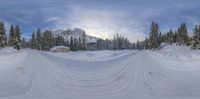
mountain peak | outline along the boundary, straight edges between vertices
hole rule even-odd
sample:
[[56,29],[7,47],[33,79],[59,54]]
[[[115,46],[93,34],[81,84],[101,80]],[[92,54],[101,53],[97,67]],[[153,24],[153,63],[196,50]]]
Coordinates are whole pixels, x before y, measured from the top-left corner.
[[92,36],[86,34],[85,31],[79,28],[75,28],[71,30],[70,29],[66,30],[62,30],[60,29],[53,32],[53,35],[56,36],[63,36],[64,40],[66,41],[70,41],[71,36],[72,37],[76,39],[81,38],[82,38],[82,36],[85,32],[86,36],[86,39],[87,43],[96,43],[97,39],[96,37]]

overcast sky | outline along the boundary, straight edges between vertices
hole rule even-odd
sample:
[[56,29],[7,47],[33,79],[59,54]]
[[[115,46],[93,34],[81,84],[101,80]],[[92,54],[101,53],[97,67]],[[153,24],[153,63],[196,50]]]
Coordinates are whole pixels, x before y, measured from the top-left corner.
[[31,32],[38,28],[45,29],[64,29],[75,28],[75,27],[84,29],[88,34],[104,38],[110,38],[116,33],[126,36],[132,41],[143,38],[148,35],[150,24],[153,20],[159,23],[161,30],[166,31],[171,28],[176,29],[181,22],[186,22],[188,27],[191,31],[194,25],[200,23],[200,0],[0,0],[0,20],[5,22],[7,27],[12,24],[18,24],[22,28],[22,32],[24,36],[30,36]]

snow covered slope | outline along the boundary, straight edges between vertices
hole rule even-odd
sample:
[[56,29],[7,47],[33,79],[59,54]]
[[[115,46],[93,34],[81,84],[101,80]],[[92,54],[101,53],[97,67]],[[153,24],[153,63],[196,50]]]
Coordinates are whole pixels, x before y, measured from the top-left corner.
[[[72,30],[65,30],[67,31],[63,30],[57,30],[53,32],[54,36],[59,36],[57,35],[62,36],[63,36],[66,41],[70,41],[71,36],[72,37],[78,39],[80,38],[78,37],[82,38],[83,33],[85,33],[85,31],[81,29],[76,28]],[[98,38],[91,36],[86,34],[86,39],[87,43],[95,43],[96,42]]]
[[0,50],[0,99],[200,99],[200,51],[192,51],[186,48],[175,48],[178,50],[172,50],[175,46],[169,46],[159,51],[132,51],[128,50],[120,51],[94,51],[61,53],[39,52],[41,51],[30,50],[26,49],[18,52],[9,48],[8,52],[3,49]]

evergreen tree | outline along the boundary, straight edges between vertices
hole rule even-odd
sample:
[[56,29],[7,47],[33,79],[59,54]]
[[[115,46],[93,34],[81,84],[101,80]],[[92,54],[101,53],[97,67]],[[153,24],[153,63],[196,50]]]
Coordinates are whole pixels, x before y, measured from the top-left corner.
[[86,50],[87,43],[86,38],[86,36],[85,31],[82,35],[82,50]]
[[62,36],[58,36],[54,38],[55,42],[55,46],[60,46],[65,45],[64,42],[65,44],[64,39]]
[[144,48],[147,49],[149,49],[149,41],[146,37],[144,43]]
[[195,27],[193,36],[192,41],[192,48],[195,49],[200,49],[200,25],[196,25]]
[[37,29],[36,34],[35,41],[35,45],[37,50],[42,50],[42,44],[41,46],[42,42],[41,39],[42,41],[41,33],[40,29]]
[[18,50],[21,48],[21,34],[20,29],[18,25],[17,24],[14,30],[14,34],[13,38],[14,36],[13,41],[13,46],[12,44],[13,48],[14,48]]
[[63,42],[65,46],[71,47],[70,46],[70,41],[69,40],[65,41],[64,41],[64,37],[63,40],[64,42]]
[[[163,37],[162,32],[159,32],[158,36],[158,45],[160,48],[162,41],[162,35]],[[158,31],[159,31],[159,28],[157,23]]]
[[32,49],[36,49],[36,41],[35,32],[32,33],[31,43],[31,47]]
[[70,50],[74,50],[74,40],[72,36],[70,38]]
[[9,41],[9,45],[12,46],[13,46],[14,35],[15,29],[14,31],[14,26],[12,24],[10,28]]
[[160,48],[161,41],[160,43],[159,39],[160,41],[159,28],[159,27],[157,23],[153,22],[152,21],[151,27],[151,31],[149,37],[149,48],[152,49],[156,49]]
[[27,48],[27,46],[28,48],[27,43],[24,37],[22,39],[22,48]]
[[73,44],[74,48],[73,50],[76,51],[78,50],[78,40],[74,38],[73,42],[74,40],[74,46]]
[[79,50],[83,50],[83,47],[82,44],[83,46],[82,41],[81,37],[79,37],[78,44],[78,48]]
[[47,51],[51,49],[50,48],[54,47],[53,46],[53,39],[52,32],[48,30],[46,30],[43,34],[43,50]]
[[175,31],[173,35],[173,39],[174,41],[172,42],[177,43],[177,32]]
[[7,46],[6,45],[6,32],[5,27],[3,22],[0,22],[0,48]]
[[142,49],[141,46],[140,41],[138,39],[136,43],[136,48],[137,50],[141,50]]
[[189,45],[188,39],[189,41],[188,37],[187,28],[185,23],[182,23],[180,27],[178,29],[177,37],[177,41],[178,45]]
[[174,41],[173,34],[173,33],[171,29],[170,30],[167,34],[167,41],[171,46]]
[[118,49],[118,44],[117,37],[118,39],[118,34],[114,35],[113,43],[114,47],[114,50]]

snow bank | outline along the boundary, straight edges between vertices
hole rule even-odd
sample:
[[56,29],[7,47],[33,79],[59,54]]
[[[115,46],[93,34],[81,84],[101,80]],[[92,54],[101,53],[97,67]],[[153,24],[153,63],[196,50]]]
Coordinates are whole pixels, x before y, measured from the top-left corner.
[[15,65],[23,61],[26,56],[26,53],[24,52],[18,51],[15,49],[11,47],[6,47],[8,48],[4,48],[0,49],[0,70],[3,69],[11,67],[15,67]]
[[0,55],[5,54],[11,54],[17,52],[17,50],[11,47],[8,47],[0,49]]
[[164,45],[161,50],[154,52],[148,52],[150,56],[154,59],[158,61],[158,63],[161,63],[159,64],[173,69],[185,71],[189,71],[200,70],[200,51],[198,50],[192,50],[187,46],[178,46],[174,44],[172,45]]

